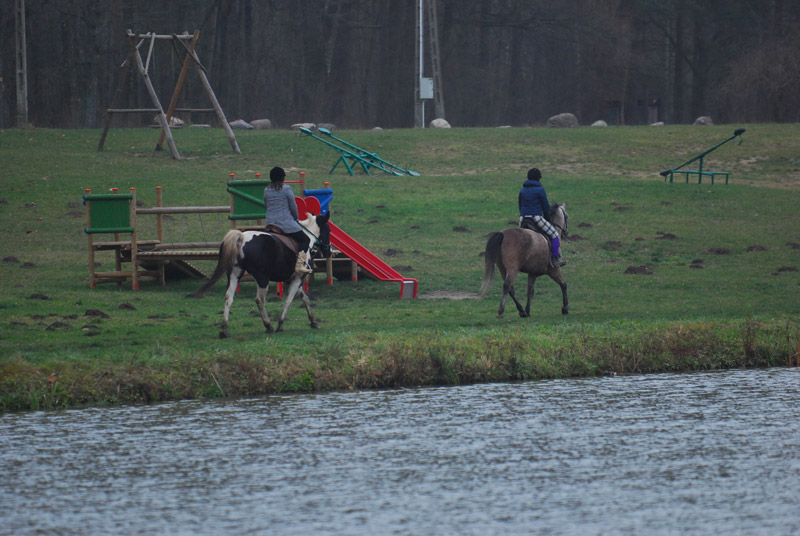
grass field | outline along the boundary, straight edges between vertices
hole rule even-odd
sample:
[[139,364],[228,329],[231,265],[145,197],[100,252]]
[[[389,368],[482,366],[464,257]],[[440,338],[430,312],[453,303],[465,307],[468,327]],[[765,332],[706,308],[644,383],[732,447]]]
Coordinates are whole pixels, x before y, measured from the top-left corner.
[[[727,143],[706,158],[703,169],[730,171],[730,184],[667,183],[657,174],[728,138],[739,125],[549,129],[545,128],[353,131],[336,134],[422,176],[349,175],[340,167],[328,174],[338,155],[320,142],[290,131],[236,131],[242,155],[234,154],[222,130],[187,128],[174,133],[184,160],[173,160],[168,151],[154,152],[158,130],[111,129],[103,152],[97,152],[98,130],[0,130],[0,220],[3,232],[0,242],[0,409],[45,408],[211,396],[257,395],[274,392],[456,383],[589,374],[780,365],[796,359],[800,340],[800,125],[747,125],[742,144]],[[163,186],[165,205],[227,205],[225,185],[231,173],[244,180],[278,165],[286,168],[291,179],[304,170],[309,189],[332,182],[332,221],[402,273],[419,280],[419,299],[399,300],[399,285],[366,279],[312,284],[311,296],[323,329],[311,331],[298,304],[291,309],[284,333],[267,336],[254,312],[254,283],[244,283],[232,310],[229,341],[217,339],[224,289],[220,282],[204,300],[183,298],[200,284],[191,280],[170,280],[165,288],[145,281],[138,292],[112,284],[89,289],[83,191],[134,188],[145,207],[155,204],[155,186]],[[546,278],[538,280],[531,319],[520,319],[510,307],[503,319],[496,318],[501,283],[497,279],[486,299],[478,299],[486,235],[516,222],[516,197],[528,167],[541,167],[550,200],[568,203],[570,240],[563,244],[571,315],[560,315],[560,289]],[[222,214],[176,216],[168,220],[165,235],[168,241],[219,240],[230,224]],[[154,217],[140,215],[140,238],[154,238]],[[272,299],[267,312],[277,316],[281,303]]]

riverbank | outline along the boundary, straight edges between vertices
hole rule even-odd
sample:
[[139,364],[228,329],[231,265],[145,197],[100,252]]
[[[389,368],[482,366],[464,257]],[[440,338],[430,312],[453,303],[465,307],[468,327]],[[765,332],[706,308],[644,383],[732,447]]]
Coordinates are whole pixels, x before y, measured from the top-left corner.
[[163,349],[160,356],[135,355],[122,361],[94,360],[63,361],[57,358],[36,365],[19,358],[0,362],[0,406],[3,410],[46,409],[226,397],[251,397],[294,392],[314,392],[446,385],[661,372],[687,372],[726,369],[797,366],[800,349],[800,324],[749,320],[741,322],[688,322],[616,325],[564,326],[530,335],[510,329],[495,329],[448,332],[426,331],[407,336],[359,336],[343,341],[334,352],[330,347],[323,353],[259,353],[229,351],[197,356],[174,349]]

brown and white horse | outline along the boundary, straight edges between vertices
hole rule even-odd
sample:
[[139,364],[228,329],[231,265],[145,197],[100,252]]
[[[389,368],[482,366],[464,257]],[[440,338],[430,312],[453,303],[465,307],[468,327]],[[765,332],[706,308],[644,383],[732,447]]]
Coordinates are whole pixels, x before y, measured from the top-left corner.
[[[241,278],[247,271],[257,282],[256,304],[267,332],[282,331],[288,310],[295,296],[299,295],[305,307],[312,328],[318,328],[317,320],[312,313],[310,301],[303,289],[302,284],[307,274],[295,274],[295,265],[297,254],[272,233],[260,231],[242,231],[234,229],[228,232],[223,239],[220,248],[218,262],[213,274],[191,297],[202,297],[211,286],[225,274],[228,280],[220,338],[226,338],[228,334],[228,323],[231,307]],[[330,213],[318,216],[308,213],[308,218],[300,223],[312,237],[312,242],[325,258],[330,257],[330,228],[328,224]],[[265,309],[265,302],[270,281],[285,283],[287,288],[285,301],[278,321],[277,330],[273,328]]]
[[[503,289],[497,317],[502,318],[504,312],[507,296],[511,296],[521,317],[530,317],[530,308],[536,280],[540,275],[547,275],[559,285],[562,291],[562,314],[568,314],[568,305],[567,286],[560,267],[551,263],[551,251],[547,238],[539,233],[518,227],[512,227],[500,232],[490,233],[485,250],[485,271],[480,292],[481,298],[487,294],[496,266],[503,279]],[[568,236],[567,227],[568,216],[565,203],[561,205],[553,204],[550,210],[551,222],[560,236]],[[527,301],[525,309],[517,299],[514,292],[514,282],[520,272],[528,274]]]

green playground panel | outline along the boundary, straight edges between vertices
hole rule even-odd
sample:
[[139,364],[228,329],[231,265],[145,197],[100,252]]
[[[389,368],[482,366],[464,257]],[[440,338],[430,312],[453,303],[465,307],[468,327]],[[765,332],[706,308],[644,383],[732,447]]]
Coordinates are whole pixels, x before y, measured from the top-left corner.
[[134,231],[130,221],[130,204],[133,194],[87,194],[83,196],[85,203],[90,203],[90,226],[83,229],[88,234],[130,232]]
[[265,188],[270,182],[269,180],[259,179],[253,180],[236,180],[228,182],[227,191],[233,195],[233,210],[228,219],[235,220],[262,219],[265,217],[265,204],[263,198]]

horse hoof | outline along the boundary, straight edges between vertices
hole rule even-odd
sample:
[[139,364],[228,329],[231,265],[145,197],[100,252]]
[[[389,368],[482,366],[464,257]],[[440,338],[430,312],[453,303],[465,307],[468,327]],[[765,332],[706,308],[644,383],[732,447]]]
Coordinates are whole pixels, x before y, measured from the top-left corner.
[[271,326],[265,326],[266,332],[269,334],[271,334],[275,332],[274,328],[270,325]]
[[311,323],[310,326],[313,329],[320,329],[318,324],[316,323]]
[[501,313],[497,315],[497,318],[501,319],[503,318],[503,314]]
[[520,312],[519,315],[522,318],[526,318],[530,316],[529,314],[524,312]]
[[281,332],[283,332],[284,331],[282,326],[278,326],[276,330],[275,331],[276,333]]
[[569,312],[567,308],[562,308],[562,315],[567,315]]
[[224,339],[228,338],[228,336],[227,332],[223,331],[220,331],[219,336],[220,339]]

